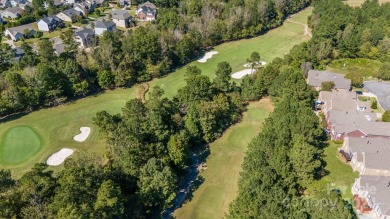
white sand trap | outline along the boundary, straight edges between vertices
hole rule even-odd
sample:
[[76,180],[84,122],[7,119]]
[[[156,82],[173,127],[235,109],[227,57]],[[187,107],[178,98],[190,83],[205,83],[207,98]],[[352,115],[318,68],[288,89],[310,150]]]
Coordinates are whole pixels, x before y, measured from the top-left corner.
[[80,142],[84,142],[88,137],[91,131],[91,128],[89,127],[81,127],[80,130],[81,133],[73,137],[74,140]]
[[72,149],[64,148],[59,151],[53,154],[47,159],[46,163],[50,166],[57,166],[63,163],[67,157],[68,157],[73,154],[73,150]]
[[[261,66],[263,66],[267,64],[265,61],[261,61],[257,63],[256,64],[256,65],[261,64]],[[242,66],[246,67],[251,67],[251,63],[247,63]]]
[[197,60],[198,62],[203,63],[207,62],[208,59],[212,58],[213,54],[214,55],[219,53],[216,51],[210,51],[212,52],[207,52],[203,57]]
[[247,75],[249,75],[253,73],[254,72],[256,71],[253,69],[254,70],[250,69],[246,69],[235,73],[230,76],[235,79],[240,79]]

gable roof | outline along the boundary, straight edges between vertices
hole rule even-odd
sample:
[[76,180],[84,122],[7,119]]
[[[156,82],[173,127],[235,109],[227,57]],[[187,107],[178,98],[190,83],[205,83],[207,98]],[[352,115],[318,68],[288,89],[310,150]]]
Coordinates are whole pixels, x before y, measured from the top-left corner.
[[61,21],[56,15],[52,15],[52,16],[45,17],[39,20],[38,22],[42,21],[49,25],[50,24],[55,21],[59,22]]
[[308,84],[315,87],[321,87],[323,81],[324,82],[329,81],[333,81],[336,89],[345,89],[349,90],[351,86],[351,80],[349,79],[344,78],[344,74],[332,73],[327,71],[309,70],[308,75]]
[[116,25],[115,24],[115,23],[111,21],[101,21],[99,20],[95,22],[95,28],[103,28],[108,29]]
[[365,162],[365,167],[372,169],[383,170],[390,170],[390,138],[368,138],[348,137],[348,145],[352,153],[356,153],[361,159],[361,162]]
[[18,33],[24,34],[24,32],[27,28],[29,31],[33,31],[33,29],[31,25],[32,24],[27,24],[25,25],[18,26],[16,27],[9,28],[5,29],[8,30],[11,34],[15,36]]
[[150,8],[155,11],[157,8],[154,4],[148,1],[142,4],[138,5],[138,8],[141,8],[145,6]]
[[131,15],[127,12],[129,11],[123,10],[114,10],[111,12],[112,16],[113,19],[124,20],[131,19]]
[[23,11],[20,7],[10,7],[12,8],[8,8],[4,11],[7,11],[14,14],[20,14],[21,15]]
[[69,9],[68,9],[59,13],[59,14],[62,13],[70,18],[73,16],[71,15],[77,15],[81,16],[82,14],[81,12],[76,10],[73,8]]
[[87,39],[87,38],[95,35],[95,32],[91,29],[87,29],[89,28],[81,30],[80,30],[76,32],[75,31],[75,35],[83,39]]
[[[374,203],[378,205],[382,214],[386,215],[390,215],[390,176],[383,176],[365,175],[361,175],[360,178],[360,189],[369,193]],[[375,188],[376,189],[371,189],[371,188]],[[375,206],[370,206],[373,207]]]

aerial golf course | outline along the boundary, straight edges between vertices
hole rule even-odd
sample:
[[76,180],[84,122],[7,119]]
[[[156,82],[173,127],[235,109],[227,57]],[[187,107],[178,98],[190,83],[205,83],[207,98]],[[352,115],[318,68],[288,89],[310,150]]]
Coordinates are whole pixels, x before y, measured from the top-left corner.
[[[62,106],[39,110],[25,115],[16,115],[0,120],[0,168],[11,169],[14,177],[19,177],[30,169],[36,162],[44,162],[53,154],[64,148],[75,150],[71,157],[77,156],[78,152],[100,153],[104,151],[105,143],[99,136],[96,126],[92,123],[92,119],[98,111],[106,110],[110,113],[120,113],[122,108],[129,99],[137,97],[137,86],[129,89],[117,89],[74,101]],[[207,159],[208,169],[201,174],[205,179],[191,200],[177,211],[177,216],[184,215],[194,218],[220,218],[226,211],[230,202],[235,196],[237,189],[237,181],[247,144],[260,130],[261,123],[272,109],[271,103],[266,99],[259,102],[250,104],[242,122],[232,127],[219,139],[210,145],[211,153]],[[197,65],[201,69],[203,74],[214,77],[214,71],[218,63],[224,61],[229,62],[233,69],[233,73],[244,70],[247,58],[255,51],[260,53],[262,62],[269,62],[276,57],[281,57],[289,51],[293,46],[309,39],[309,35],[305,35],[305,29],[303,25],[286,21],[284,25],[256,38],[248,39],[226,43],[216,46],[213,50],[219,52],[203,63],[195,61],[191,64]],[[185,84],[184,78],[185,66],[163,78],[148,83],[152,87],[157,85],[164,89],[167,97],[173,97],[179,88]],[[87,139],[81,143],[72,138],[80,133],[80,127],[90,127],[91,131]],[[291,20],[305,20],[311,13],[311,7],[294,16]],[[53,170],[60,170],[64,165],[49,168]],[[213,216],[207,213],[213,210]]]

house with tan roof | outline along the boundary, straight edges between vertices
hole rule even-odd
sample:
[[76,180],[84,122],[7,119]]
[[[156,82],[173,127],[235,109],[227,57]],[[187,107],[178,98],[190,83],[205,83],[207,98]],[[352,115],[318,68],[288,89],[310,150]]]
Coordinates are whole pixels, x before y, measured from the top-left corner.
[[332,109],[341,110],[353,110],[364,111],[366,112],[371,110],[371,103],[368,101],[360,101],[356,92],[350,92],[346,90],[341,90],[336,92],[328,91],[321,91],[319,94],[319,101],[324,104],[322,108],[324,112],[325,113]]
[[4,31],[4,35],[8,37],[14,41],[17,41],[26,37],[25,35],[27,32],[29,36],[31,36],[35,34],[35,31],[31,25],[32,24],[28,24],[19,26],[16,27],[8,28]]

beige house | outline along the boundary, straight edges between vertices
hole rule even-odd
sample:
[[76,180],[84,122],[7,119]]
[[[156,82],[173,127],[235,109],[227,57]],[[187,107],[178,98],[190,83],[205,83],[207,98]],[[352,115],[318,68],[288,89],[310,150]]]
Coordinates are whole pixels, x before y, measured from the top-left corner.
[[351,137],[347,137],[344,140],[343,146],[339,149],[347,159],[352,167],[354,171],[358,171],[362,175],[373,175],[390,176],[390,138],[367,138]]
[[81,12],[76,10],[72,8],[61,12],[56,15],[58,18],[65,22],[72,22],[72,18],[77,17],[75,16],[80,16],[81,18],[82,14]]
[[117,25],[115,26],[126,28],[130,27],[130,22],[132,18],[128,12],[129,11],[123,10],[113,10],[111,13],[112,17],[112,21]]
[[328,91],[321,91],[319,94],[319,101],[323,102],[322,103],[322,108],[324,113],[328,112],[333,109],[334,110],[355,110],[360,111],[367,112],[371,111],[371,102],[369,101],[362,101],[358,100],[358,96],[357,96],[356,92],[350,92],[346,90],[341,90],[336,92]]

